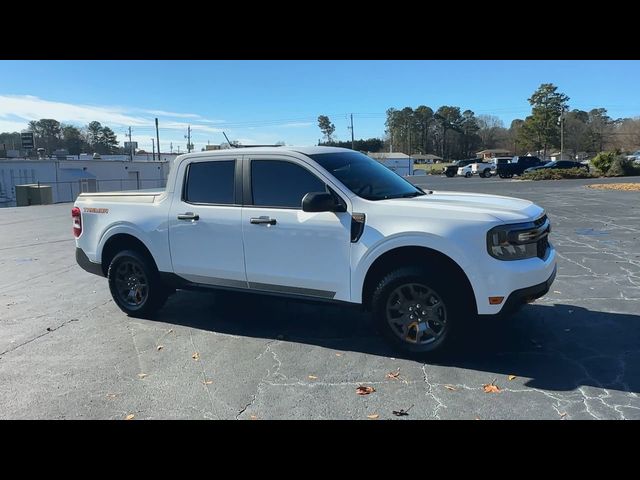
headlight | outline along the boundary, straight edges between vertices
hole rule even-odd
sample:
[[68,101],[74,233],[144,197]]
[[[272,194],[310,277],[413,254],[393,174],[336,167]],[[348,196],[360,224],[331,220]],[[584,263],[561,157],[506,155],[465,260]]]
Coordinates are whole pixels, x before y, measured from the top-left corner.
[[519,260],[537,257],[541,258],[545,258],[549,247],[547,235],[550,233],[550,223],[545,214],[535,221],[517,224],[512,224],[502,225],[492,228],[487,234],[487,249],[489,254],[493,257],[500,260]]

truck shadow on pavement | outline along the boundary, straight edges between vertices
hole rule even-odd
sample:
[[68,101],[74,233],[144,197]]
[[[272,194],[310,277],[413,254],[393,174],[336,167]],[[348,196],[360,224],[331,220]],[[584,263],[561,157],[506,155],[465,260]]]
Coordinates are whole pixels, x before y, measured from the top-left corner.
[[[594,311],[577,306],[561,304],[551,305],[532,304],[526,306],[511,318],[503,320],[480,320],[461,347],[437,360],[427,360],[428,364],[454,367],[500,375],[512,375],[531,379],[525,384],[529,387],[557,391],[569,391],[584,386],[612,389],[629,392],[640,392],[640,316]],[[197,329],[239,336],[278,340],[364,354],[419,361],[393,350],[375,332],[369,316],[356,308],[321,304],[242,293],[218,293],[207,295],[190,292],[178,292],[157,315],[156,320]]]

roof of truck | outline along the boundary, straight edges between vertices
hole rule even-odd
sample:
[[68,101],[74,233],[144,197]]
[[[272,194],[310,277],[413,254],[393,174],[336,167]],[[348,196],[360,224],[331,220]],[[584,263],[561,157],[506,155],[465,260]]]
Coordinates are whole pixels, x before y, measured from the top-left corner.
[[307,155],[325,153],[352,152],[353,150],[345,148],[322,146],[276,146],[274,147],[245,147],[190,153],[176,157],[176,161],[179,162],[186,157],[192,158],[216,156],[221,155],[240,155],[263,154],[276,154],[289,152],[300,153]]

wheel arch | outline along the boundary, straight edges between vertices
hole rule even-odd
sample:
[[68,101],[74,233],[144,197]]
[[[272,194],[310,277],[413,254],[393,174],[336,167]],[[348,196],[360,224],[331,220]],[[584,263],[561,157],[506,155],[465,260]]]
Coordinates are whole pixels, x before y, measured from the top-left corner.
[[106,277],[111,262],[117,253],[126,250],[133,250],[145,256],[157,270],[158,268],[154,258],[151,252],[145,243],[137,237],[129,233],[115,233],[106,239],[102,248],[100,257],[101,261],[102,269]]
[[447,273],[443,277],[444,281],[454,282],[472,302],[473,311],[477,312],[476,300],[471,282],[464,270],[457,262],[448,255],[438,250],[424,246],[413,245],[409,246],[399,246],[388,250],[379,255],[367,269],[360,293],[363,306],[369,308],[374,289],[377,284],[386,274],[395,269],[407,266],[424,266],[428,268],[438,268]]

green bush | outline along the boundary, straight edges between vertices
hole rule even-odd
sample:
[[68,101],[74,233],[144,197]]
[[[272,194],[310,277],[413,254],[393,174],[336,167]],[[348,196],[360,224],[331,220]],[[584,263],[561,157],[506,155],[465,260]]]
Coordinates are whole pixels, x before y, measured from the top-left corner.
[[612,152],[600,152],[591,162],[595,167],[606,175],[613,163],[619,156],[618,152],[610,151]]
[[635,164],[632,160],[619,156],[613,160],[613,161],[605,174],[606,176],[611,177],[618,177],[625,176],[640,175],[640,165]]
[[571,168],[569,169],[542,169],[523,174],[519,179],[528,180],[551,180],[570,179],[591,178],[596,176],[586,171],[584,168]]
[[430,170],[429,174],[434,175],[440,175],[444,172],[444,168],[438,167],[434,167]]

